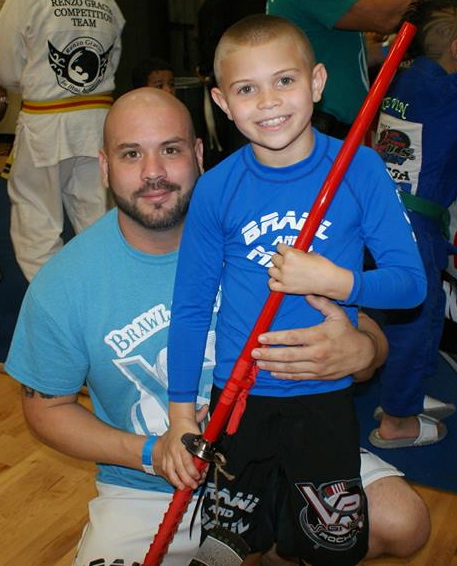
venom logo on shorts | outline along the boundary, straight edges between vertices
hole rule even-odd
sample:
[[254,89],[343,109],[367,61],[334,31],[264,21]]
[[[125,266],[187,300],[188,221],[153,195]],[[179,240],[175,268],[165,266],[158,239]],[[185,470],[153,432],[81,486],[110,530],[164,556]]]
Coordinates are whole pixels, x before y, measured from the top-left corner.
[[48,41],[48,60],[53,71],[55,72],[57,81],[60,86],[76,95],[83,94],[87,94],[93,91],[103,79],[113,45],[104,53],[103,47],[98,41],[93,38],[87,37],[81,37],[70,42],[61,52]]
[[361,488],[359,479],[355,480],[347,480],[325,484],[316,489],[315,485],[308,483],[295,484],[306,503],[300,514],[300,525],[307,536],[319,545],[333,550],[337,549],[344,550],[350,548],[356,544],[357,535],[362,528],[365,520],[364,511],[364,494]]

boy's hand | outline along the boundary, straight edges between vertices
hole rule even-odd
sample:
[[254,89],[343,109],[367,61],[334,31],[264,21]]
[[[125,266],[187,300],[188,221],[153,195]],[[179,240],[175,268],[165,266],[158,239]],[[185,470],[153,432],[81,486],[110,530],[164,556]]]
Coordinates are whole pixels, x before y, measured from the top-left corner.
[[199,485],[203,481],[204,476],[195,466],[193,462],[193,456],[188,452],[181,439],[185,433],[200,434],[200,429],[197,422],[195,412],[195,405],[192,403],[174,403],[170,402],[170,428],[163,439],[161,468],[167,480],[178,489],[184,489],[188,487],[192,489],[197,489]]
[[270,276],[269,285],[270,290],[284,293],[305,295],[312,294],[325,296],[332,299],[345,300],[350,294],[353,284],[353,276],[351,271],[340,267],[324,257],[314,252],[306,252],[280,243],[277,248],[277,253],[272,258],[273,266],[267,271]]

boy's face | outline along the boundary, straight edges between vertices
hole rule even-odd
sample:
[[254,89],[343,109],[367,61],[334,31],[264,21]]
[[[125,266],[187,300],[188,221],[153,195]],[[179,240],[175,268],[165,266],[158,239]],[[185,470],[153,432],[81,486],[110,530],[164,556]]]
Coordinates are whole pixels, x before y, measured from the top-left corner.
[[175,85],[173,72],[170,70],[155,70],[149,74],[146,86],[163,90],[171,94],[175,95]]
[[264,164],[277,167],[290,165],[304,159],[311,152],[314,140],[310,122],[314,103],[319,101],[325,84],[326,76],[325,68],[320,64],[311,69],[299,45],[292,38],[278,38],[262,45],[254,46],[239,46],[224,55],[220,64],[220,85],[211,92],[215,101],[250,141],[257,158]]

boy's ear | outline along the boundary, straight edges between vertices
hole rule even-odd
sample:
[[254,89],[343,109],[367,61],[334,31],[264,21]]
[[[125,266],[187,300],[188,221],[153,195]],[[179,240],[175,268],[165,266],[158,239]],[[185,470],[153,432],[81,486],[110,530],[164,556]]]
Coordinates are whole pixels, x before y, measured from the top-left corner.
[[222,92],[218,87],[215,87],[211,89],[211,95],[213,99],[213,100],[221,109],[227,116],[229,119],[233,121],[232,115],[231,114],[228,105],[224,96]]
[[320,101],[322,96],[323,91],[326,83],[327,77],[327,73],[325,68],[322,63],[317,63],[314,67],[312,71],[311,83],[312,89],[313,102],[316,103]]
[[450,47],[450,52],[453,59],[456,63],[456,69],[454,69],[454,73],[457,68],[457,39],[454,39],[451,44]]
[[195,142],[195,152],[197,163],[200,173],[201,174],[203,174],[204,170],[203,163],[204,147],[203,142],[201,138],[197,138]]

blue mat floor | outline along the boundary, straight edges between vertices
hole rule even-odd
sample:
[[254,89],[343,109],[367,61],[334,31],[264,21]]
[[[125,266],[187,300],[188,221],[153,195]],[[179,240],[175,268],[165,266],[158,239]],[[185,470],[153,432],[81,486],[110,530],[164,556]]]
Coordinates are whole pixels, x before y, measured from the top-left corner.
[[[378,423],[373,417],[373,411],[379,403],[379,394],[380,386],[378,377],[369,382],[357,386],[355,401],[360,423],[361,435],[361,445],[397,467],[404,472],[407,479],[413,482],[427,486],[457,493],[457,412],[444,421],[448,430],[447,436],[437,444],[421,447],[390,449],[379,449],[371,445],[367,437],[373,429],[378,427]],[[435,377],[428,380],[427,391],[429,395],[445,402],[457,404],[457,374],[454,368],[444,357],[440,356],[438,373]]]

